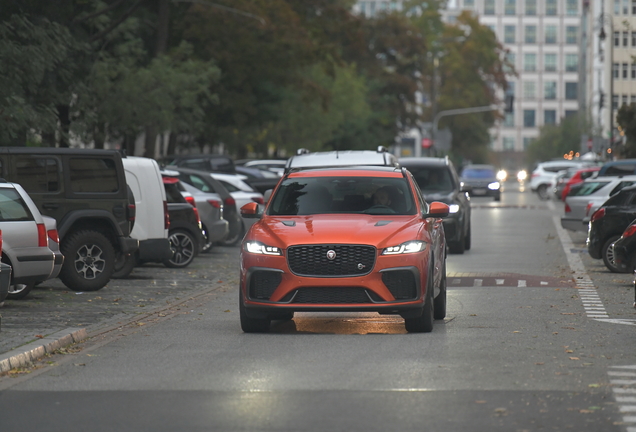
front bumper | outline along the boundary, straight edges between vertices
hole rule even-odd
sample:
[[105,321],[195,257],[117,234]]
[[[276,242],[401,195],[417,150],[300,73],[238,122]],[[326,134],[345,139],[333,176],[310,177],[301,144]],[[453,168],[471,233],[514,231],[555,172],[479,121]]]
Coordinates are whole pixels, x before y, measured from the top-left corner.
[[378,256],[372,271],[362,276],[340,277],[311,277],[294,275],[290,270],[284,256],[265,256],[251,254],[243,251],[241,258],[241,293],[246,313],[253,318],[263,318],[286,312],[303,312],[316,311],[329,312],[338,311],[377,312],[385,314],[399,314],[404,317],[410,315],[417,316],[421,313],[426,295],[428,271],[429,251],[401,256]]

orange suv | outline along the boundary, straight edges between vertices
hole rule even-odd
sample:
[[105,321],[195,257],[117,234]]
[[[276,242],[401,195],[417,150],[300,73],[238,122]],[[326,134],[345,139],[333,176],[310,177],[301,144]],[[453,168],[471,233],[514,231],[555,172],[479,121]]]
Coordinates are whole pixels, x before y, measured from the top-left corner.
[[240,321],[243,332],[267,332],[272,320],[291,320],[296,312],[318,311],[323,312],[377,312],[381,314],[399,314],[404,318],[406,330],[410,332],[431,332],[435,319],[444,319],[446,312],[446,245],[442,221],[449,211],[448,205],[438,202],[426,203],[412,175],[406,169],[393,167],[347,167],[292,171],[285,174],[266,206],[251,202],[241,208],[242,216],[259,219],[246,234],[242,243],[240,263]]

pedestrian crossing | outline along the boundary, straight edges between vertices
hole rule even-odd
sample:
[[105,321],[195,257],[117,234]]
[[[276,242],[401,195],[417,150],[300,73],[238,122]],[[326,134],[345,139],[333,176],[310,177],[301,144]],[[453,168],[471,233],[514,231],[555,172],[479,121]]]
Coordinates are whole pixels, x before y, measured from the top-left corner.
[[636,432],[636,365],[627,365],[625,366],[612,366],[608,372],[609,380],[620,415],[622,415],[622,422],[625,427],[627,432]]
[[554,277],[513,274],[468,274],[456,273],[447,275],[447,286],[451,288],[456,287],[516,287],[521,288],[530,287],[572,287],[574,283],[570,280],[564,280]]

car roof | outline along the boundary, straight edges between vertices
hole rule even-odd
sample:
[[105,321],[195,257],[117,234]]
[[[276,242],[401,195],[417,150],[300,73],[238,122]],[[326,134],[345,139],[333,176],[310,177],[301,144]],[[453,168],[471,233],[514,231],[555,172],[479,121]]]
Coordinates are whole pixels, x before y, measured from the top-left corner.
[[321,168],[302,170],[293,171],[288,174],[288,177],[296,178],[299,177],[312,177],[343,176],[365,176],[388,177],[403,177],[404,175],[402,169],[395,167],[373,166],[349,166],[345,167],[339,167]]
[[424,157],[408,157],[404,158],[399,158],[400,164],[404,166],[418,166],[441,167],[450,165],[450,161],[446,158]]
[[377,151],[369,150],[342,150],[323,152],[310,152],[299,154],[289,158],[285,167],[286,171],[296,168],[314,168],[321,167],[354,166],[360,165],[369,166],[387,166],[391,167],[400,166],[397,158],[383,147],[379,147]]

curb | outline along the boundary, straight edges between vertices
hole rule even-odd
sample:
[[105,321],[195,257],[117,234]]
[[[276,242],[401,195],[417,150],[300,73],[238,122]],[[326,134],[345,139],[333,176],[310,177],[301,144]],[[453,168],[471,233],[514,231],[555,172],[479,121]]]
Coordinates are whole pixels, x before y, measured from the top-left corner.
[[16,368],[25,366],[41,358],[47,354],[51,353],[59,349],[81,341],[88,338],[88,334],[85,328],[69,328],[55,333],[6,353],[0,355],[0,373],[9,371]]

